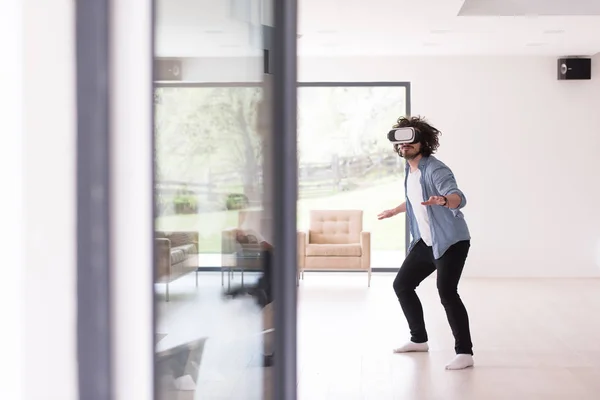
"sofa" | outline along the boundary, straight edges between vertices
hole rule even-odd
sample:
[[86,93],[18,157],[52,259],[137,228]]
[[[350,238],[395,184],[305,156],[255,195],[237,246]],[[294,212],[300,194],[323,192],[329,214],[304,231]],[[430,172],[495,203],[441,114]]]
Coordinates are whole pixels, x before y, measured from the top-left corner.
[[196,272],[196,286],[198,286],[198,246],[199,236],[198,232],[160,232],[155,232],[156,270],[156,283],[166,283],[166,301],[169,301],[169,284],[184,275],[194,271]]
[[371,276],[371,236],[370,232],[363,231],[363,210],[312,210],[310,214],[310,227],[308,232],[298,232],[298,268],[299,274],[303,280],[305,270],[350,271],[366,271],[368,276],[368,284],[370,288]]

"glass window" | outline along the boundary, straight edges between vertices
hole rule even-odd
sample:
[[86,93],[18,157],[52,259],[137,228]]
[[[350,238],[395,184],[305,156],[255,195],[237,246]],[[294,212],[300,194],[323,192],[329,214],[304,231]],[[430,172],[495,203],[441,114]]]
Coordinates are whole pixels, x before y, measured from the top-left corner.
[[378,221],[376,216],[383,210],[395,207],[405,200],[403,181],[405,161],[395,154],[385,136],[399,116],[407,114],[406,84],[391,85],[355,84],[346,86],[342,83],[329,85],[304,83],[299,89],[298,112],[299,188],[298,219],[298,228],[305,230],[309,227],[309,210],[336,209],[363,209],[363,229],[371,232],[372,267],[399,268],[405,254],[405,217]]

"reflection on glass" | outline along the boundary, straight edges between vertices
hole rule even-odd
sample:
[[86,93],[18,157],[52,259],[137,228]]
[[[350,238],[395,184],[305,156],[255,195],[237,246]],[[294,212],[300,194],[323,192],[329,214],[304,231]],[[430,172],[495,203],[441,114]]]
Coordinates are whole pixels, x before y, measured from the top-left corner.
[[270,208],[264,183],[269,181],[269,153],[265,149],[270,140],[268,93],[263,73],[263,25],[250,16],[256,12],[249,2],[159,0],[157,5],[155,111],[155,249],[157,326],[156,331],[156,375],[158,398],[162,400],[205,399],[270,399],[271,383],[265,378],[272,367],[271,268]]
[[228,398],[259,398],[263,390],[262,368],[272,365],[271,351],[261,349],[266,334],[262,326],[265,307],[273,300],[270,280],[271,244],[266,237],[268,220],[263,199],[264,132],[259,133],[259,107],[262,97],[262,88],[254,86],[209,86],[197,85],[193,87],[157,87],[155,94],[156,108],[156,242],[158,278],[165,285],[157,285],[159,317],[158,332],[164,336],[157,342],[159,383],[161,387]]
[[298,205],[298,227],[303,230],[310,228],[310,210],[329,210],[333,208],[341,210],[363,210],[363,230],[371,233],[371,254],[373,267],[399,267],[405,255],[405,219],[377,220],[377,214],[402,202],[405,196],[402,182],[404,171],[403,160],[394,153],[385,135],[400,115],[406,115],[406,91],[404,86],[313,86],[306,84],[298,89],[299,200]]
[[190,229],[196,229],[202,240],[198,244],[199,253],[214,256],[203,258],[204,266],[217,266],[222,248],[223,227],[237,226],[241,209],[248,207],[260,209],[262,205],[261,189],[262,181],[262,143],[256,129],[258,104],[261,97],[261,87],[199,87],[160,87],[156,89],[156,172],[158,217],[156,226],[161,230],[184,231]]

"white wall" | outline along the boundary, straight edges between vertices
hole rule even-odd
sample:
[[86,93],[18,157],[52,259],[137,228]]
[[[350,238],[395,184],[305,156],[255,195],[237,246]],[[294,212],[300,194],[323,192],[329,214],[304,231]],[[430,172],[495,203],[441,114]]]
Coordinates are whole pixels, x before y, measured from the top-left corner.
[[185,58],[182,62],[182,78],[184,81],[201,82],[251,82],[258,83],[262,81],[263,77],[263,63],[262,58],[252,57],[207,57],[205,58]]
[[2,318],[3,372],[0,380],[8,379],[6,384],[0,384],[0,399],[51,400],[73,400],[77,398],[75,322],[76,303],[75,236],[75,163],[74,153],[75,137],[73,1],[64,0],[47,2],[27,0],[14,2],[0,12],[0,38],[4,55],[0,77],[3,94],[2,137],[0,177],[3,186],[2,203],[3,222],[2,249],[3,282],[0,301],[0,314]]
[[12,0],[3,3],[0,15],[0,45],[3,57],[13,62],[0,62],[0,85],[3,89],[3,95],[0,99],[0,121],[2,121],[2,146],[0,146],[0,182],[2,182],[3,194],[0,198],[0,210],[3,210],[3,227],[0,239],[0,252],[3,256],[3,279],[5,284],[0,292],[0,313],[3,327],[0,331],[0,343],[4,343],[3,362],[7,366],[0,375],[0,399],[22,399],[22,382],[21,378],[22,364],[22,309],[23,289],[22,282],[23,248],[22,203],[23,199],[22,180],[23,176],[22,165],[22,76],[21,72],[22,60],[22,8],[19,0]]
[[593,65],[593,79],[589,81],[556,81],[556,58],[536,57],[434,57],[347,59],[301,59],[299,63],[299,80],[304,81],[409,81],[412,85],[412,113],[427,116],[443,133],[439,155],[453,170],[469,201],[465,212],[472,234],[472,249],[465,275],[476,276],[571,277],[600,276],[600,92],[600,57],[596,55]]

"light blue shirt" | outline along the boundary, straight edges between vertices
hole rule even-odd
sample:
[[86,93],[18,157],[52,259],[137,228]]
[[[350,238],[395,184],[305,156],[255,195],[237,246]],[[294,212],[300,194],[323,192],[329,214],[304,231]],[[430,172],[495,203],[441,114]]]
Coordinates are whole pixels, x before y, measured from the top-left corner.
[[[427,206],[427,210],[431,228],[433,255],[438,260],[452,245],[460,241],[470,240],[470,234],[463,214],[460,210],[466,205],[466,197],[458,187],[452,171],[442,162],[433,156],[421,158],[418,167],[421,172],[421,185],[423,192],[423,197],[425,201],[432,196],[446,196],[456,193],[461,197],[461,203],[457,209],[451,209],[441,206]],[[421,237],[416,219],[407,195],[406,206],[412,240],[409,251],[414,247]],[[407,194],[407,181],[410,167],[407,161],[406,168],[404,186]]]

